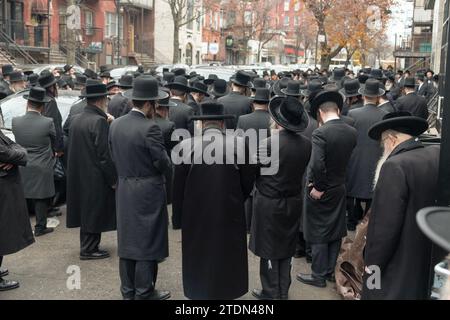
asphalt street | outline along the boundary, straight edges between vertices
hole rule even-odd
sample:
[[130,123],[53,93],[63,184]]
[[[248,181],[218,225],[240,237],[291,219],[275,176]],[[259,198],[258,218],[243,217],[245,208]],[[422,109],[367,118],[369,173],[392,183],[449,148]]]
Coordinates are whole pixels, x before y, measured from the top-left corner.
[[[58,218],[61,223],[52,234],[37,238],[34,244],[18,253],[4,257],[3,267],[10,269],[10,275],[6,278],[20,281],[20,288],[15,290],[0,293],[0,300],[19,299],[43,299],[48,300],[63,299],[96,300],[100,299],[109,300],[121,299],[119,274],[118,270],[119,260],[117,256],[117,240],[116,231],[103,234],[101,248],[108,250],[111,254],[111,258],[97,261],[79,261],[79,229],[66,229],[65,224],[65,208],[63,208],[63,216]],[[171,291],[173,299],[186,299],[183,294],[181,248],[181,232],[169,229],[170,257],[160,265],[157,288]],[[340,299],[336,292],[334,284],[328,283],[327,288],[315,288],[299,283],[294,277],[299,272],[306,273],[310,271],[310,267],[303,258],[293,260],[292,281],[289,298],[293,300],[331,300]],[[259,259],[249,251],[249,291],[260,287],[259,276]],[[71,275],[67,271],[76,268],[79,267],[81,278],[80,289],[69,289],[67,285],[68,279]],[[254,300],[250,292],[241,299]],[[35,218],[30,218],[33,226]]]

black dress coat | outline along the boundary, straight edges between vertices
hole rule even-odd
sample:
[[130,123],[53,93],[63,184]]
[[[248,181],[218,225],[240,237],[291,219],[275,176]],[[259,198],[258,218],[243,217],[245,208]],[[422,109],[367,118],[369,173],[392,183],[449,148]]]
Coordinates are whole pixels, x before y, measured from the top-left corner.
[[382,104],[378,105],[378,108],[386,112],[387,113],[391,113],[396,111],[394,104],[389,101],[386,102]]
[[[322,244],[332,242],[340,239],[346,235],[346,190],[345,185],[347,165],[353,150],[356,145],[357,136],[356,129],[348,125],[341,119],[335,119],[327,122],[313,132],[312,139],[312,152],[310,161],[307,172],[307,184],[305,188],[305,198],[303,216],[303,225],[304,237],[307,242],[318,244]],[[315,189],[324,193],[320,200],[313,199],[310,194],[312,188],[309,184],[313,185]]]
[[108,104],[108,113],[112,115],[116,119],[120,117],[129,113],[132,108],[131,101],[122,94],[120,93],[119,93],[115,95],[114,96]]
[[228,129],[236,129],[237,125],[238,118],[243,115],[252,113],[252,100],[248,97],[241,94],[237,92],[231,92],[227,95],[216,100],[220,103],[224,105],[224,113],[228,115],[233,115],[236,117],[233,119],[229,119],[225,120],[227,130]]
[[407,94],[401,97],[396,100],[396,107],[397,111],[403,111],[410,112],[413,116],[417,116],[427,120],[429,113],[426,100],[423,96],[419,96],[415,92]]
[[369,138],[368,131],[372,125],[380,121],[387,113],[383,110],[372,104],[368,104],[363,107],[349,111],[349,115],[355,122],[354,126],[357,131],[357,143],[351,157],[348,165],[347,186],[347,190],[348,196],[360,199],[371,199],[373,192],[373,180],[375,175],[376,165],[382,154],[382,148],[379,142]]
[[[182,211],[182,244],[183,284],[185,296],[191,299],[235,299],[245,294],[248,290],[248,271],[246,225],[244,213],[244,202],[252,189],[255,176],[255,166],[247,164],[214,164],[209,165],[202,162],[202,164],[185,164],[177,165],[175,169],[178,173],[180,185],[184,186],[183,190],[174,194],[174,206],[181,203]],[[222,131],[216,128],[204,129],[205,141],[210,139],[209,135],[222,136],[224,139],[216,139],[219,148],[234,150],[239,143],[243,145],[242,139],[233,135],[227,135]],[[202,139],[201,135],[194,138],[183,141],[182,145],[192,146],[195,139]],[[210,143],[199,141],[198,146],[204,150]],[[184,155],[188,158],[192,158],[195,154],[193,150],[191,154]],[[224,163],[226,152],[224,151]]]
[[440,147],[436,146],[425,147],[420,143],[411,139],[399,145],[391,154],[382,167],[372,203],[365,250],[365,266],[379,265],[381,275],[381,290],[369,290],[366,285],[367,275],[364,277],[362,299],[383,299],[394,300],[417,299],[428,299],[430,272],[434,266],[431,262],[431,252],[432,244],[418,227],[416,220],[416,215],[419,210],[426,207],[434,206],[438,185]]
[[55,152],[64,152],[64,141],[62,125],[62,117],[57,105],[55,98],[48,93],[45,95],[51,99],[50,102],[46,103],[43,111],[42,115],[46,117],[52,118],[54,123],[56,135],[54,147]]
[[68,144],[67,177],[67,228],[74,228],[81,227],[82,232],[91,233],[98,233],[116,230],[116,219],[114,189],[112,187],[117,183],[117,173],[111,158],[108,143],[108,135],[109,127],[106,113],[94,106],[88,104],[82,113],[74,117],[70,128]]
[[[155,120],[156,124],[161,128],[165,149],[170,160],[171,156],[171,152],[177,141],[172,141],[172,134],[175,129],[175,124],[171,121],[167,119],[162,118],[158,115],[156,115]],[[172,164],[170,164],[164,174],[166,181],[166,185],[167,204],[172,204],[173,182],[173,168]]]
[[12,169],[8,171],[0,169],[0,256],[12,254],[17,252],[34,243],[34,239],[30,223],[26,202],[24,195],[22,183],[18,166],[25,166],[27,162],[27,154],[26,150],[6,137],[0,129],[0,163],[5,163],[15,165]]
[[178,106],[170,107],[169,112],[169,120],[175,123],[175,129],[185,129],[189,131],[192,137],[194,133],[194,124],[191,118],[195,114],[194,110],[189,106],[178,99],[169,99]]
[[[311,142],[302,135],[283,130],[279,134],[279,171],[273,175],[260,175],[256,181],[255,193],[253,199],[253,213],[249,248],[255,255],[268,260],[277,260],[290,258],[294,256],[300,228],[299,229],[303,200],[303,179],[311,154]],[[266,157],[269,153],[275,135],[268,139],[268,146],[263,142],[260,147],[259,156]]]
[[83,99],[79,101],[72,105],[67,118],[64,124],[63,128],[64,134],[67,138],[69,135],[70,125],[73,118],[78,114],[82,113],[84,109],[87,105],[87,99]]
[[111,124],[109,140],[111,150],[111,154],[116,166],[118,174],[118,181],[116,195],[118,246],[118,254],[121,258],[139,261],[158,261],[168,257],[168,219],[164,173],[171,164],[165,148],[161,129],[154,121],[147,119],[143,113],[133,110],[129,114],[117,119]]

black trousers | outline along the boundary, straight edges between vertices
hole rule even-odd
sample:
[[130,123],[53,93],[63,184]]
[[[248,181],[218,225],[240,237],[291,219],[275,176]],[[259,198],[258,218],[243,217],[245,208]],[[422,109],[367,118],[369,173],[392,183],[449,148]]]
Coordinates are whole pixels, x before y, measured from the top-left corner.
[[3,256],[0,256],[0,268],[2,266]]
[[279,260],[269,260],[260,258],[260,276],[262,287],[263,292],[268,296],[274,299],[287,299],[289,290],[291,283],[291,264],[292,258],[285,259]]
[[322,244],[311,244],[312,254],[312,264],[311,268],[312,270],[312,274],[314,277],[324,279],[328,276],[332,275],[334,272],[341,244],[341,239],[333,242]]
[[124,299],[146,300],[150,297],[154,290],[156,285],[158,270],[158,265],[157,261],[138,261],[120,258],[119,265],[119,271],[121,282],[121,292]]
[[35,213],[36,222],[35,229],[36,230],[41,230],[46,229],[47,225],[47,216],[50,202],[49,199],[27,199],[27,204],[30,206],[29,211],[31,211]]
[[80,230],[80,254],[91,254],[98,251],[99,250],[99,246],[101,239],[101,233],[87,233]]
[[[355,227],[359,222],[365,216],[369,210],[371,206],[372,200],[370,199],[360,199],[349,197],[347,197],[347,225],[353,227]],[[362,205],[363,201],[365,204],[365,208],[363,211]]]
[[251,225],[253,210],[253,198],[251,195],[245,202],[245,212],[246,224],[247,232],[249,233],[251,229]]

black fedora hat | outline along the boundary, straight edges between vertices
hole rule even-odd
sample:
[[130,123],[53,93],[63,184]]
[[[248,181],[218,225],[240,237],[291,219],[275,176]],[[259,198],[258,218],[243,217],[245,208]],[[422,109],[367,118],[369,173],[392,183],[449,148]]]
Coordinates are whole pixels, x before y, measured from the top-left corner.
[[182,68],[174,68],[171,72],[175,74],[175,76],[186,76],[186,69]]
[[39,78],[38,81],[40,86],[45,89],[57,83],[57,81],[53,74],[50,72],[43,72]]
[[361,84],[365,84],[366,82],[369,78],[369,76],[367,74],[363,73],[362,73],[358,75],[358,80],[360,83]]
[[272,117],[276,123],[287,130],[295,132],[302,132],[308,127],[309,123],[309,118],[301,102],[297,99],[291,96],[286,97],[275,97],[270,101],[269,106],[269,111]]
[[175,74],[172,72],[164,72],[163,75],[162,81],[164,85],[168,85],[166,84],[173,82],[175,78]]
[[140,76],[134,80],[133,89],[129,90],[124,93],[124,96],[132,100],[144,101],[148,101],[161,100],[167,98],[169,94],[160,89],[157,79],[151,76]]
[[72,69],[73,67],[73,65],[72,65],[67,64],[63,67],[64,73],[66,73]]
[[424,234],[434,243],[446,251],[450,253],[450,234],[449,230],[450,220],[450,208],[444,207],[430,207],[419,210],[416,216],[416,220],[419,227]]
[[352,80],[348,80],[344,81],[343,86],[343,88],[339,91],[347,98],[348,98],[361,95],[360,94],[359,92],[358,92],[361,86],[360,87],[360,82],[356,79],[350,79]]
[[109,71],[104,71],[100,73],[100,78],[111,78],[111,75]]
[[215,81],[211,90],[210,89],[210,94],[212,94],[215,98],[219,98],[224,96],[228,94],[229,93],[229,89],[226,81],[222,79],[219,79]]
[[220,120],[233,119],[236,117],[233,115],[225,115],[224,112],[224,108],[223,104],[215,102],[205,102],[200,104],[200,110],[201,114],[197,116],[191,117],[191,120]]
[[9,64],[7,64],[2,66],[2,75],[5,76],[9,76],[14,70],[14,69],[13,65]]
[[209,74],[208,78],[204,80],[204,83],[207,85],[212,85],[215,81],[219,79],[217,75],[215,74]]
[[300,83],[299,81],[289,80],[287,86],[285,89],[281,89],[281,91],[284,95],[288,96],[299,97],[301,96]]
[[190,88],[190,92],[194,92],[203,94],[208,97],[211,95],[207,92],[208,88],[207,85],[200,81],[197,81],[193,83],[193,84]]
[[76,74],[76,76],[74,84],[80,86],[84,86],[86,85],[87,77],[84,75],[80,74]]
[[170,101],[170,97],[168,95],[166,98],[158,100],[157,105],[158,103],[158,106],[164,107],[168,107],[168,108],[177,106],[175,102]]
[[39,75],[35,73],[33,73],[28,76],[28,81],[31,87],[36,86],[38,83]]
[[121,88],[125,89],[129,89],[133,87],[133,83],[134,79],[132,75],[122,75],[120,79],[119,78],[118,86]]
[[20,71],[15,71],[10,74],[10,79],[8,80],[12,83],[13,82],[17,82],[26,81],[27,79],[27,77]]
[[384,78],[383,70],[379,69],[372,69],[370,73],[369,77],[374,79],[381,80]]
[[317,79],[314,79],[308,82],[308,84],[307,89],[306,89],[301,92],[303,96],[308,97],[313,94],[322,90],[323,86],[322,82],[321,81]]
[[266,88],[257,88],[255,94],[255,96],[250,99],[254,101],[253,102],[261,104],[268,104],[270,101],[270,90]]
[[43,87],[35,86],[30,89],[30,90],[28,94],[23,95],[23,98],[30,101],[37,103],[41,103],[42,104],[47,103],[51,101],[51,98],[46,95],[46,91]]
[[109,71],[109,67],[106,65],[102,65],[99,67],[100,73],[106,72],[104,71]]
[[343,105],[343,98],[341,94],[337,91],[333,90],[334,91],[323,90],[313,94],[310,98],[310,113],[313,118],[317,120],[317,113],[321,105],[327,102],[332,102],[336,103],[337,106],[340,111],[342,111]]
[[166,87],[170,89],[180,90],[181,91],[186,92],[190,92],[190,88],[188,85],[188,80],[185,76],[181,75],[179,75],[174,78],[173,82],[167,84]]
[[358,90],[359,94],[363,96],[372,97],[377,97],[382,96],[385,94],[385,90],[380,89],[380,82],[375,79],[371,78],[366,81],[366,82],[364,86]]
[[281,91],[286,88],[287,88],[289,80],[290,82],[291,80],[291,79],[287,77],[284,77],[274,83],[272,87],[272,91],[275,95],[280,96],[285,96],[285,94]]
[[114,81],[110,81],[106,84],[107,90],[109,90],[115,87],[119,87],[118,86],[117,82],[113,80]]
[[246,87],[250,87],[251,85],[251,83],[252,75],[247,72],[240,70],[229,80],[233,83],[239,86]]
[[413,88],[417,87],[416,86],[416,79],[413,77],[407,77],[406,79],[405,77],[404,83],[404,87]]
[[92,79],[87,79],[85,87],[82,91],[80,97],[81,98],[97,98],[106,97],[108,94],[107,88],[105,84],[104,84],[98,80]]
[[343,68],[336,68],[335,70],[334,68],[332,75],[329,80],[331,82],[338,82],[342,80],[342,79],[345,75],[345,69]]
[[259,88],[268,88],[266,80],[261,78],[255,78],[251,84],[251,89],[254,91]]
[[88,68],[87,70],[86,68],[83,74],[88,78],[93,79],[98,79],[98,74],[94,71]]
[[416,137],[424,133],[429,127],[428,122],[424,119],[419,117],[413,116],[408,112],[395,112],[387,114],[383,118],[383,120],[375,124],[369,129],[368,134],[371,139],[376,140],[380,140],[383,132],[390,129],[396,131]]

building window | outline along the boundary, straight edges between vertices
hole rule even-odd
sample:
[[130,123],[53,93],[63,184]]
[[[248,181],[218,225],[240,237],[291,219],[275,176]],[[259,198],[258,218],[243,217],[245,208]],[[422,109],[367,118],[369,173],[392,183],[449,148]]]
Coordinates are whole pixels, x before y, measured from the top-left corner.
[[94,33],[94,22],[93,13],[94,12],[86,10],[88,11],[85,11],[85,21],[86,35],[93,35]]
[[286,12],[290,10],[290,0],[285,0],[284,3],[284,11]]
[[244,16],[244,20],[246,25],[248,26],[252,25],[252,11],[245,11]]
[[295,26],[299,26],[300,25],[300,21],[299,16],[295,16],[294,19],[294,24]]
[[289,26],[290,25],[289,16],[286,15],[284,18],[284,26]]
[[187,29],[189,30],[193,30],[194,11],[194,4],[193,0],[188,0],[187,5],[187,13],[186,17],[187,21]]
[[202,15],[200,11],[197,11],[197,15],[196,19],[197,25],[197,31],[200,31],[201,29],[202,19]]
[[295,3],[294,7],[294,11],[298,12],[300,9],[300,0],[297,0]]
[[119,16],[119,21],[117,21],[117,15],[114,13],[106,12],[105,21],[105,37],[107,38],[116,37],[119,35],[120,39],[123,39],[123,16]]

